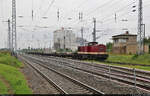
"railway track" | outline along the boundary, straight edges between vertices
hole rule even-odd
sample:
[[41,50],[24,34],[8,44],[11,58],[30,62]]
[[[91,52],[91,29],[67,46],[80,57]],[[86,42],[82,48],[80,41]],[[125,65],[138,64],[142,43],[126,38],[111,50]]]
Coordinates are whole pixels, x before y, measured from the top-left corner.
[[47,83],[48,82],[54,86],[60,93],[61,94],[69,94],[65,91],[52,80],[47,76],[41,72],[38,68],[32,65],[32,63],[23,57],[19,57],[23,60],[25,60],[23,61],[27,63],[25,64],[27,64],[33,68],[35,71],[36,69],[36,72],[40,74],[46,81],[47,79]]
[[[31,66],[36,70],[43,76],[49,78],[50,76],[49,77],[48,74],[49,72],[51,76],[53,73],[53,76],[55,76],[51,78],[58,78],[54,80],[57,81],[55,80],[59,81],[58,80],[60,81],[56,83],[54,82],[53,82],[55,87],[61,91],[61,93],[66,94],[104,94],[104,93],[96,89],[81,82],[73,78],[55,70],[45,65],[44,65],[40,62],[36,60],[33,60],[33,58],[31,63],[28,59],[32,60],[30,58],[29,58],[27,58],[26,61],[28,60],[29,63],[30,62],[30,67]],[[45,74],[44,71],[47,70],[47,71]],[[72,88],[71,89],[69,85],[71,85]],[[47,75],[45,75],[46,73]],[[65,90],[67,91],[64,91]]]
[[[58,61],[63,62],[67,64],[67,63],[70,64],[69,62],[73,62],[86,65],[92,66],[96,68],[100,68],[102,71],[103,69],[107,72],[106,73],[110,70],[108,69],[111,68],[111,72],[116,73],[120,73],[121,76],[121,74],[128,75],[132,80],[133,78],[132,77],[134,73],[134,70],[132,69],[119,67],[115,66],[101,65],[99,63],[99,67],[96,63],[96,65],[90,63],[80,62],[73,60],[69,60],[69,58],[67,62],[67,59],[63,58],[62,61],[60,57],[57,61],[60,60]],[[136,76],[137,78],[141,78],[146,81],[149,82],[150,82],[149,79],[150,81],[150,76],[149,78],[150,74],[150,72],[144,72],[140,70],[136,70],[135,68],[136,74],[137,72]],[[57,59],[52,58],[55,60]]]
[[[56,60],[56,58],[61,59],[65,61],[78,63],[83,64],[90,65],[94,67],[96,67],[100,68],[98,67],[102,68],[100,67],[107,69],[108,69],[108,67],[114,68],[112,70],[114,69],[115,71],[115,69],[120,70],[122,70],[118,72],[124,72],[124,70],[127,74],[126,70],[127,71],[131,73],[133,73],[133,69],[124,67],[114,66],[109,66],[105,64],[98,64],[94,63],[94,64],[89,63],[77,60],[70,59],[66,58],[54,57],[51,56],[51,58],[55,58]],[[144,75],[150,76],[150,72],[140,70],[136,69],[136,73]],[[143,76],[142,78],[144,78]],[[149,79],[150,79],[150,78],[149,77]]]
[[[128,70],[129,71],[124,71],[128,69],[126,69],[122,71],[120,70],[123,68],[113,67],[113,69],[111,69],[111,73],[109,73],[108,66],[105,65],[99,66],[88,63],[85,64],[87,65],[94,66],[94,68],[102,68],[96,71],[98,72],[94,71],[96,72],[92,72],[91,70],[86,70],[85,68],[81,68],[81,65],[80,67],[74,66],[71,65],[76,64],[78,63],[79,65],[79,62],[77,61],[76,63],[75,60],[71,61],[73,60],[68,60],[67,62],[67,60],[63,58],[64,59],[58,58],[57,59],[52,57],[48,59],[55,62],[60,62],[60,63],[65,65],[65,66],[73,68],[79,70],[90,73],[95,75],[100,76],[107,78],[111,78],[112,80],[116,80],[120,82],[134,86],[135,84],[135,79],[136,81],[136,86],[141,89],[145,91],[150,92],[149,90],[150,88],[150,79],[148,77],[144,76],[143,76],[140,74],[136,74],[136,79],[133,75],[133,73],[132,73]],[[101,73],[107,73],[105,74],[99,74]],[[84,64],[82,63],[80,61],[80,64]],[[72,61],[72,63],[69,62]],[[146,74],[147,76],[147,73]]]
[[[134,70],[130,68],[127,68],[115,66],[110,66],[102,64],[94,64],[78,61],[64,58],[63,57],[61,61],[61,58],[57,57],[58,59],[56,60],[59,60],[61,62],[68,63],[73,62],[77,64],[82,64],[91,66],[97,68],[101,68],[102,70],[102,68],[106,70],[106,71],[110,70],[108,69],[111,68],[111,71],[114,72],[125,74],[131,76],[133,76]],[[150,76],[149,78],[150,75],[150,72],[144,71],[139,70],[135,69],[136,73],[137,73],[136,76],[144,79],[150,80]],[[55,59],[57,58],[52,58]],[[146,76],[143,76],[144,75]]]

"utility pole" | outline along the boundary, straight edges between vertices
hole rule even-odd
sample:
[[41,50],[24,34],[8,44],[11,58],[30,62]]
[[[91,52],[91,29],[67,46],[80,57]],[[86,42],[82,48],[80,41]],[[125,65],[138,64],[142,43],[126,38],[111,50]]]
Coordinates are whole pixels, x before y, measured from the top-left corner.
[[63,28],[64,36],[64,51],[66,48],[66,33],[64,29]]
[[12,0],[12,49],[13,55],[14,53],[17,49],[17,40],[16,27],[16,0]]
[[93,42],[96,42],[96,18],[93,18],[94,25],[93,32]]
[[32,22],[34,18],[34,11],[32,9]]
[[79,20],[81,20],[81,13],[79,11]]
[[81,12],[81,22],[83,19],[83,12]]
[[11,31],[10,24],[10,20],[8,18],[8,48],[10,52],[11,50]]
[[146,37],[145,34],[145,24],[142,24],[143,29],[142,27],[144,34],[144,39]]
[[82,21],[83,19],[83,12],[79,12],[79,20]]
[[142,29],[143,19],[143,4],[142,0],[139,0],[139,5],[138,12],[139,10],[138,15],[138,55],[140,55],[144,53],[144,49],[143,51],[144,47],[144,33]]
[[145,24],[142,24],[143,37],[143,52],[145,52],[145,48],[144,47],[145,45],[144,40],[146,36],[145,35]]
[[82,26],[81,29],[81,35],[82,41],[82,45],[84,45],[84,41],[83,32],[84,30]]
[[60,17],[60,13],[58,8],[57,14],[57,18],[59,22]]
[[115,12],[115,23],[117,23],[117,16]]
[[8,24],[8,35],[7,42],[4,44],[6,44],[6,48],[7,48],[11,51],[12,51],[12,47],[11,44],[12,46],[11,37],[11,30],[10,23],[10,19],[6,20],[8,21],[4,21],[2,22],[7,22]]
[[34,16],[33,5],[33,0],[32,1],[32,20],[33,22]]
[[66,45],[65,42],[66,44],[65,39],[66,39],[64,35],[64,49],[66,49]]

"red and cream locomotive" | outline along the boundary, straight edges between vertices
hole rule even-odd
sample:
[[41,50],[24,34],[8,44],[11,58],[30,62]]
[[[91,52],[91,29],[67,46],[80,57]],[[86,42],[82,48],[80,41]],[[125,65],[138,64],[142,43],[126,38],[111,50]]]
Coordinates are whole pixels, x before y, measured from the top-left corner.
[[78,52],[77,53],[79,57],[79,58],[86,59],[91,59],[104,60],[108,58],[108,55],[106,51],[106,46],[102,44],[98,44],[97,42],[91,42],[86,45],[84,46],[79,46],[78,48]]

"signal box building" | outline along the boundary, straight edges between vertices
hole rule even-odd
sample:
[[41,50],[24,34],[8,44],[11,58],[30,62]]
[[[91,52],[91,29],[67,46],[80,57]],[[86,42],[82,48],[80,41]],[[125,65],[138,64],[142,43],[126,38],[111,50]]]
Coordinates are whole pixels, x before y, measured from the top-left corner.
[[[138,46],[137,39],[137,35],[133,34],[129,34],[128,30],[125,34],[116,35],[112,37],[113,41],[113,44],[112,53],[117,54],[136,54],[137,52]],[[147,54],[149,49],[148,46],[145,45],[144,48],[144,50]]]

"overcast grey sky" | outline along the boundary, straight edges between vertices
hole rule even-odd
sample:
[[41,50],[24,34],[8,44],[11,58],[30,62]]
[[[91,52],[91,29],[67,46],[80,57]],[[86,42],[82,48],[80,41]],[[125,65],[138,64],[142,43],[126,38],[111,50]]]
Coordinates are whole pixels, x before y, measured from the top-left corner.
[[[17,27],[17,32],[18,48],[26,48],[30,45],[33,47],[48,47],[53,44],[53,31],[61,28],[62,27],[71,27],[76,35],[76,36],[80,36],[80,30],[82,25],[84,28],[84,36],[87,40],[91,41],[92,39],[92,34],[91,36],[93,25],[93,17],[97,18],[97,30],[102,30],[99,32],[97,32],[97,36],[101,37],[97,40],[97,41],[104,44],[111,41],[111,36],[113,35],[120,34],[124,33],[123,28],[128,28],[128,29],[132,34],[136,34],[137,32],[137,20],[138,12],[132,12],[133,9],[138,9],[138,0],[16,0],[17,4],[17,26],[24,26],[22,27]],[[7,23],[2,21],[6,21],[9,17],[11,20],[11,0],[0,0],[0,48],[6,47],[7,45]],[[148,0],[143,0],[143,6],[144,22],[146,25],[146,36],[150,36],[150,11],[149,13],[150,5],[150,1]],[[79,20],[79,12],[83,12],[83,20],[81,23]],[[57,12],[58,8],[60,11],[60,19],[58,22],[57,17]],[[32,8],[34,11],[34,19],[32,22]],[[126,19],[129,21],[125,22],[122,22],[122,19]],[[116,13],[117,21],[115,24],[115,14]],[[42,19],[42,17],[48,17],[48,19]],[[23,18],[19,18],[18,16],[23,16]],[[136,5],[136,8],[133,8],[134,5]],[[73,18],[69,21],[68,18]],[[43,27],[49,27],[47,28],[41,28]]]

